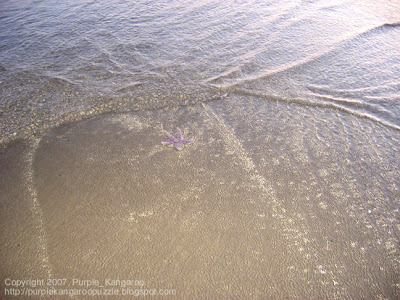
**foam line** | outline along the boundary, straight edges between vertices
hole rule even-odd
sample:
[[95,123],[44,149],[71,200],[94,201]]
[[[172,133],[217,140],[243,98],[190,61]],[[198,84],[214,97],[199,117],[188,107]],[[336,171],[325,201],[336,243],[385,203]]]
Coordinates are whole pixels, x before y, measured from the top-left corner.
[[33,215],[39,235],[38,238],[39,253],[39,257],[42,262],[42,266],[49,278],[53,277],[52,276],[52,269],[50,265],[45,232],[43,218],[43,213],[39,202],[37,198],[37,193],[34,182],[34,174],[33,165],[35,154],[38,148],[40,141],[41,140],[37,138],[30,141],[28,149],[25,157],[26,161],[25,179],[25,183],[29,194],[31,198],[31,211]]
[[[286,231],[294,232],[297,231],[287,220],[289,219],[285,210],[278,201],[272,185],[268,182],[264,176],[260,175],[256,165],[243,147],[241,142],[237,138],[233,130],[227,126],[223,120],[216,114],[215,114],[211,108],[203,103],[202,105],[205,109],[205,113],[210,117],[216,120],[219,128],[224,139],[228,151],[235,153],[241,162],[242,167],[246,170],[252,182],[254,182],[257,187],[261,189],[263,198],[271,204],[272,208],[272,216],[278,218],[281,222]],[[305,236],[307,232],[298,234]],[[295,240],[295,242],[301,242],[296,240]]]

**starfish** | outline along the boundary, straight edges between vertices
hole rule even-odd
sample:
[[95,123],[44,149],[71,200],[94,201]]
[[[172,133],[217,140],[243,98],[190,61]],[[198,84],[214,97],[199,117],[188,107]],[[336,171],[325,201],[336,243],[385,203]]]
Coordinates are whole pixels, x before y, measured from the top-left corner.
[[161,143],[164,145],[168,145],[173,144],[173,145],[177,150],[181,150],[181,144],[189,144],[194,142],[194,140],[185,140],[183,139],[181,130],[178,127],[177,130],[177,137],[172,136],[171,134],[166,131],[165,130],[165,134],[170,140],[171,141],[163,142]]

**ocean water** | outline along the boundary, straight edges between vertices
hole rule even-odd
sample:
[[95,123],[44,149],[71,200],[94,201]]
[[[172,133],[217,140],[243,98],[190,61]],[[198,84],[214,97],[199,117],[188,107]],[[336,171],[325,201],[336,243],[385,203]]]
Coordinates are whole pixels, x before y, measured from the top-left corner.
[[400,127],[400,63],[399,35],[400,7],[397,1],[295,1],[99,1],[2,1],[0,6],[0,142],[39,133],[44,128],[110,111],[132,111],[186,105],[219,99],[223,95],[251,95],[267,101],[297,102],[302,105],[329,107],[383,124],[398,131]]
[[[110,278],[123,279],[138,275],[148,284],[158,283],[179,289],[181,295],[255,297],[399,299],[400,289],[400,4],[397,0],[175,1],[38,1],[0,0],[0,164],[1,240],[1,278]],[[196,140],[178,152],[162,145],[165,129],[173,133],[177,126],[183,130],[185,138]]]

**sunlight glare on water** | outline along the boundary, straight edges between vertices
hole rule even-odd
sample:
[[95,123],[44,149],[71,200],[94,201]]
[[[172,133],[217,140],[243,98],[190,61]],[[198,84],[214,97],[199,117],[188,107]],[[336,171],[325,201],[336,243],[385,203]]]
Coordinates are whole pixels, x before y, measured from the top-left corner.
[[[32,228],[40,228],[40,262],[48,274],[63,272],[67,264],[71,277],[77,270],[87,277],[101,271],[95,264],[112,267],[123,265],[118,272],[130,275],[131,270],[140,270],[142,261],[153,267],[145,279],[180,282],[181,270],[170,265],[171,261],[191,264],[195,271],[185,288],[198,291],[212,281],[216,290],[247,295],[269,295],[298,298],[395,298],[399,297],[400,181],[399,158],[400,140],[400,5],[398,1],[381,0],[259,1],[108,1],[0,0],[0,142],[4,148],[28,141],[27,154],[19,161],[18,153],[0,152],[4,170],[23,165],[24,185],[33,200],[33,214],[38,220]],[[161,145],[163,132],[179,126],[195,142],[176,153]],[[5,203],[17,196],[13,172],[2,177]],[[86,240],[94,237],[108,238],[92,247]],[[140,243],[134,255],[130,244]],[[166,244],[157,249],[161,235]],[[10,227],[18,224],[9,216]],[[225,277],[218,282],[221,270]]]

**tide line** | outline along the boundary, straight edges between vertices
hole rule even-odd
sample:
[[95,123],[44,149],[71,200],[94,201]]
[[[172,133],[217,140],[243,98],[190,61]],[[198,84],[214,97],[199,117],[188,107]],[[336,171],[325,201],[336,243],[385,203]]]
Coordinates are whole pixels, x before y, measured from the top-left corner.
[[25,172],[25,183],[29,194],[31,198],[31,211],[33,215],[34,219],[36,223],[36,227],[38,231],[38,235],[39,257],[42,262],[42,266],[44,270],[47,274],[48,278],[52,278],[52,269],[50,265],[45,232],[43,218],[43,213],[39,202],[37,198],[37,192],[35,188],[34,179],[34,174],[33,165],[35,154],[41,140],[37,138],[30,141],[28,149],[25,157],[27,165]]

